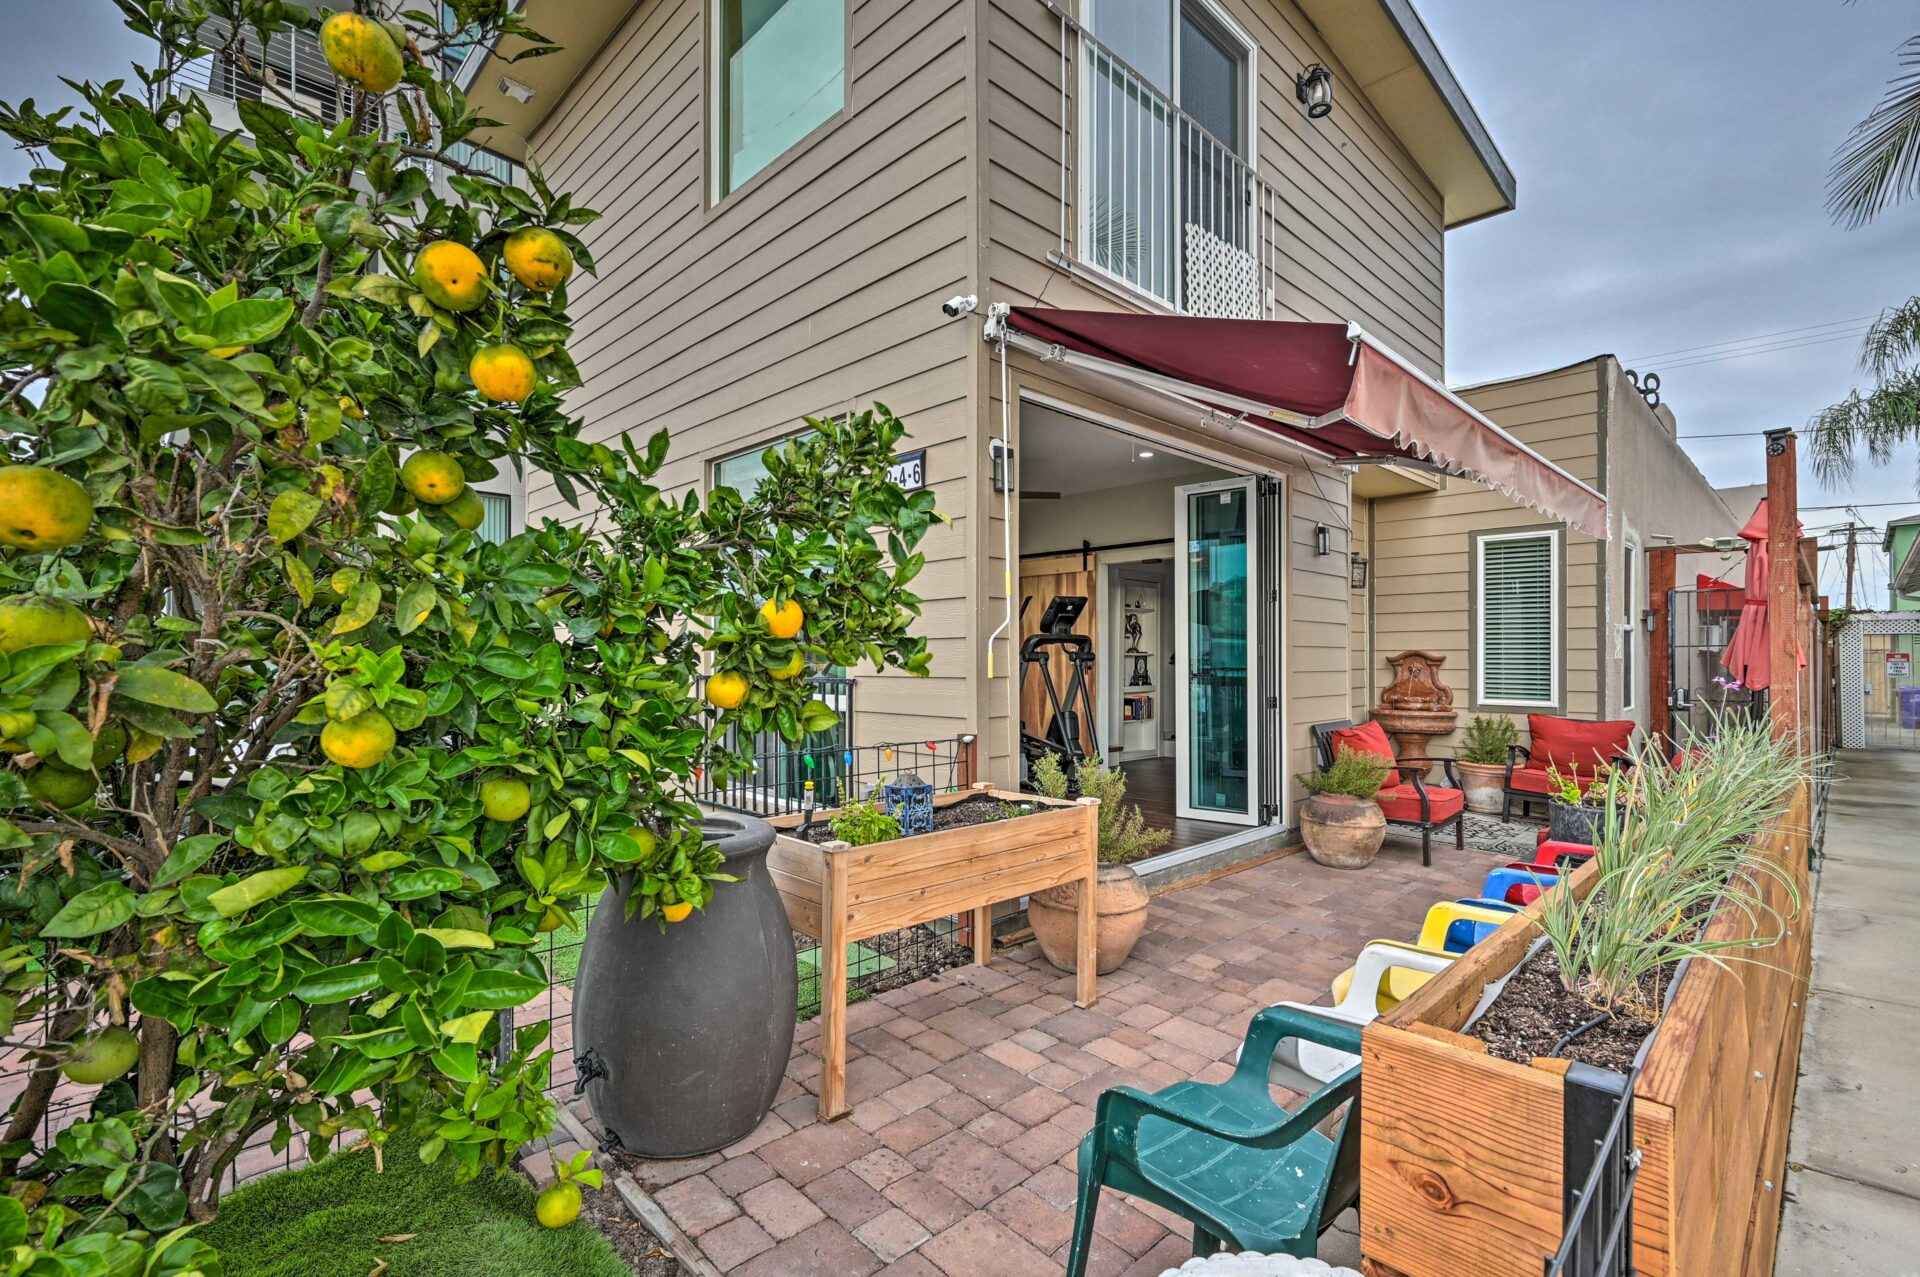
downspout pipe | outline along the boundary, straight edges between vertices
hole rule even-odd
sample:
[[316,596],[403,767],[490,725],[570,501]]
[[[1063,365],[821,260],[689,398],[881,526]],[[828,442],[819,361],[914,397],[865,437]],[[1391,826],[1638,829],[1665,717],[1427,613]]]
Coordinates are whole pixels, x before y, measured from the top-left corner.
[[985,340],[998,346],[1002,418],[1000,436],[990,443],[990,459],[996,455],[1001,465],[1003,510],[1003,589],[1005,604],[1003,620],[986,638],[987,679],[996,678],[995,643],[1012,627],[1015,616],[1011,513],[1014,494],[1014,480],[1010,439],[1011,410],[1008,362],[1007,319],[1011,309],[1007,303],[994,303],[989,306],[983,329]]

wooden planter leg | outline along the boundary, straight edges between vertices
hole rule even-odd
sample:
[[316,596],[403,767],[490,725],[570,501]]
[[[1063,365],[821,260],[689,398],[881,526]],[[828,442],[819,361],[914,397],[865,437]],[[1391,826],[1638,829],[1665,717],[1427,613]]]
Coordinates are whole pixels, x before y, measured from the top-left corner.
[[845,904],[846,866],[839,856],[829,853],[822,900],[822,939],[819,969],[821,1008],[821,1030],[820,1047],[823,1065],[819,1094],[819,1114],[822,1121],[832,1121],[846,1116],[850,1111],[845,1102],[846,1059],[846,1015],[848,984]]
[[989,964],[992,954],[993,941],[992,930],[992,905],[982,905],[972,910],[971,928],[974,959],[975,964],[984,966]]

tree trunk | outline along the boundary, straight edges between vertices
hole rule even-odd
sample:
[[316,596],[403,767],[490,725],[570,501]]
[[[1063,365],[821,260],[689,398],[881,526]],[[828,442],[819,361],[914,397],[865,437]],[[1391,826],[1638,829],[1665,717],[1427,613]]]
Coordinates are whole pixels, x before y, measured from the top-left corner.
[[[53,1064],[43,1064],[35,1069],[15,1108],[4,1134],[0,1136],[0,1145],[30,1140],[45,1114],[51,1097],[60,1079],[59,1069]],[[67,1042],[86,1025],[87,1017],[84,1010],[70,1009],[56,1014],[51,1023],[48,1036],[49,1044]],[[11,1171],[15,1159],[0,1159],[0,1171]]]

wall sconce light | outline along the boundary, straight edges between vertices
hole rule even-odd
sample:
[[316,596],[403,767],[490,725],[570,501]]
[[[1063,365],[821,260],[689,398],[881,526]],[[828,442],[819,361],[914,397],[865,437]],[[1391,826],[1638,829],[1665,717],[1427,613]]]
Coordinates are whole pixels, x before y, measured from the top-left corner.
[[1327,556],[1330,551],[1330,530],[1325,524],[1316,524],[1314,532],[1316,556]]
[[1323,65],[1315,63],[1296,75],[1296,97],[1305,107],[1308,118],[1318,120],[1330,115],[1333,102],[1333,81],[1330,71]]
[[537,92],[533,87],[510,77],[501,76],[498,83],[499,91],[523,106],[529,104]]
[[1365,590],[1367,583],[1369,561],[1367,557],[1358,553],[1350,555],[1350,583],[1352,590]]
[[1655,631],[1656,625],[1656,618],[1653,610],[1649,609],[1643,611],[1643,615],[1642,619],[1644,628],[1647,633],[1651,634]]

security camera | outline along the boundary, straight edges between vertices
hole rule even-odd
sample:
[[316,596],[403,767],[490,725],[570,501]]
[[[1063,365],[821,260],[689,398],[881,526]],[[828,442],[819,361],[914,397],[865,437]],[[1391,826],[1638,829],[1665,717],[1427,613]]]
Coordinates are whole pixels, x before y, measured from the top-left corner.
[[950,319],[973,313],[977,307],[977,295],[955,295],[942,304],[943,311]]

